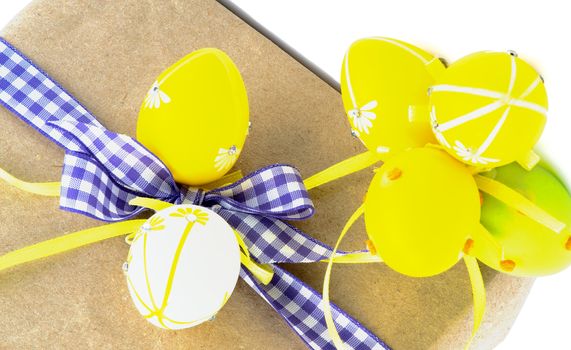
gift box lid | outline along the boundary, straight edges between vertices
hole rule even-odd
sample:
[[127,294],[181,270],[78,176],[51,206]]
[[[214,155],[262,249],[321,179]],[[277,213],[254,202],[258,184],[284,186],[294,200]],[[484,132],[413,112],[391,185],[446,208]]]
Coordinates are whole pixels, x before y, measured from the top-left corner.
[[[252,129],[237,166],[245,173],[275,162],[294,164],[305,177],[364,150],[360,142],[352,137],[335,82],[323,80],[311,64],[301,63],[277,45],[278,41],[232,6],[205,0],[158,2],[125,1],[95,2],[84,0],[35,0],[0,33],[43,68],[85,104],[108,129],[134,136],[138,110],[148,88],[162,70],[189,52],[202,47],[214,47],[224,50],[239,67],[248,91]],[[121,267],[128,250],[122,239],[114,239],[15,269],[0,276],[0,343],[3,347],[34,348],[83,348],[90,347],[131,348],[164,348],[301,349],[305,346],[272,309],[242,282],[216,320],[188,330],[171,332],[154,328],[139,315],[131,303]],[[396,349],[461,348],[471,331],[472,301],[467,272],[462,263],[440,276],[419,279],[403,276],[382,265],[336,266],[331,287],[332,300]],[[31,196],[0,182],[3,201],[0,207],[0,254],[68,232],[101,225],[94,220],[58,209],[58,199]],[[18,177],[31,181],[57,181],[61,175],[62,151],[8,111],[0,107],[0,164]],[[327,243],[333,244],[347,219],[362,200],[372,175],[372,171],[364,171],[314,190],[311,194],[317,208],[315,218],[297,225],[304,231]],[[486,317],[473,348],[491,348],[506,335],[528,293],[532,280],[506,276],[482,267],[489,297]],[[322,285],[325,264],[290,265],[286,268],[319,291]],[[363,225],[360,221],[344,242],[344,249],[363,249],[366,237]]]

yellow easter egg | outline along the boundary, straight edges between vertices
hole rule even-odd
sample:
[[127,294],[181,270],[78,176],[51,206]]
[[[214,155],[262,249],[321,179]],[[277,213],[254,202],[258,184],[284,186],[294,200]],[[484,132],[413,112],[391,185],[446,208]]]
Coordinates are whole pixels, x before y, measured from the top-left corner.
[[341,87],[343,103],[351,125],[353,135],[359,138],[369,150],[383,152],[396,152],[413,147],[422,147],[429,143],[436,143],[430,127],[427,90],[434,82],[435,76],[444,69],[443,63],[436,57],[410,44],[388,38],[374,37],[360,40],[352,44],[344,58],[341,75]]
[[524,161],[540,137],[546,120],[547,104],[547,96],[541,76],[533,68],[514,53],[481,52],[467,56],[449,66],[430,89],[430,105],[433,130],[438,140],[454,157],[468,164],[476,166],[496,167],[515,161]]
[[245,87],[237,67],[225,53],[217,49],[207,48],[191,53],[164,71],[157,79],[147,94],[141,107],[137,125],[137,139],[161,159],[171,171],[176,181],[184,184],[197,186],[215,181],[227,173],[234,165],[242,149],[248,132],[249,122],[248,101]]
[[388,159],[379,170],[371,182],[365,201],[365,220],[367,233],[373,244],[377,253],[389,267],[405,275],[416,277],[432,276],[446,271],[456,263],[468,238],[479,223],[480,213],[479,193],[475,181],[464,165],[451,157],[444,151],[432,148],[415,148],[398,154]]

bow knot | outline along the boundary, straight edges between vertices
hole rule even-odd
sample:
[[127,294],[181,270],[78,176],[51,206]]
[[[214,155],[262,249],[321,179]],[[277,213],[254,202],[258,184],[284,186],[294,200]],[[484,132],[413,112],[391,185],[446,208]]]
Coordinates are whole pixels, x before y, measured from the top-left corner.
[[174,204],[191,204],[199,206],[203,206],[204,196],[205,198],[205,190],[199,188],[191,187],[184,187],[180,189],[180,194]]
[[180,190],[180,195],[174,204],[182,204],[186,203],[213,208],[217,207],[239,213],[255,215],[283,220],[303,220],[313,215],[314,207],[297,169],[289,165],[275,164],[260,169],[246,176],[234,183],[212,190],[207,190],[191,187],[185,187]]

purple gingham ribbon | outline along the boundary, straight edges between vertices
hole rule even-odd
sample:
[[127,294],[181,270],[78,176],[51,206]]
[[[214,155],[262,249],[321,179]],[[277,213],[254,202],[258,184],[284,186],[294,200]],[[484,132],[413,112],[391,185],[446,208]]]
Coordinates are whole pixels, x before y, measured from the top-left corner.
[[[286,165],[273,165],[261,169],[228,186],[209,191],[192,188],[180,188],[165,165],[147,149],[131,137],[111,132],[98,122],[94,116],[70,94],[31,61],[6,41],[0,37],[0,103],[51,140],[65,149],[64,165],[62,170],[60,205],[62,209],[77,212],[105,221],[121,221],[139,214],[144,208],[128,205],[129,201],[138,196],[154,198],[177,204],[190,203],[212,208],[240,233],[254,259],[263,264],[314,262],[329,258],[333,252],[331,247],[314,239],[282,220],[301,220],[313,216],[314,208],[297,169]],[[267,286],[260,283],[243,267],[240,276],[276,310],[311,349],[334,349],[324,320],[321,295],[279,266],[273,265],[274,277]],[[357,321],[332,304],[334,318],[340,335],[349,349],[389,349],[384,343]]]

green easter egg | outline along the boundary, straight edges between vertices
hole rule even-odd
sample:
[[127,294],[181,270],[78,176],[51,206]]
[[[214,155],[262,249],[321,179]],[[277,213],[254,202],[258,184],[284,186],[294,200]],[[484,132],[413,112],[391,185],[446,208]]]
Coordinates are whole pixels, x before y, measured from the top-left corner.
[[[566,249],[567,242],[569,235],[564,232],[558,234],[533,220],[490,195],[484,194],[481,215],[481,222],[504,248],[504,258],[515,261],[515,270],[507,272],[501,268],[500,261],[492,248],[484,241],[474,245],[473,253],[476,257],[487,265],[497,270],[519,276],[540,276],[556,273],[571,265],[571,251]],[[554,173],[551,166],[544,164],[537,165],[530,172],[515,163],[494,169],[486,175],[510,187],[559,220],[569,225],[571,224],[571,197],[566,187],[561,181],[559,176]]]

